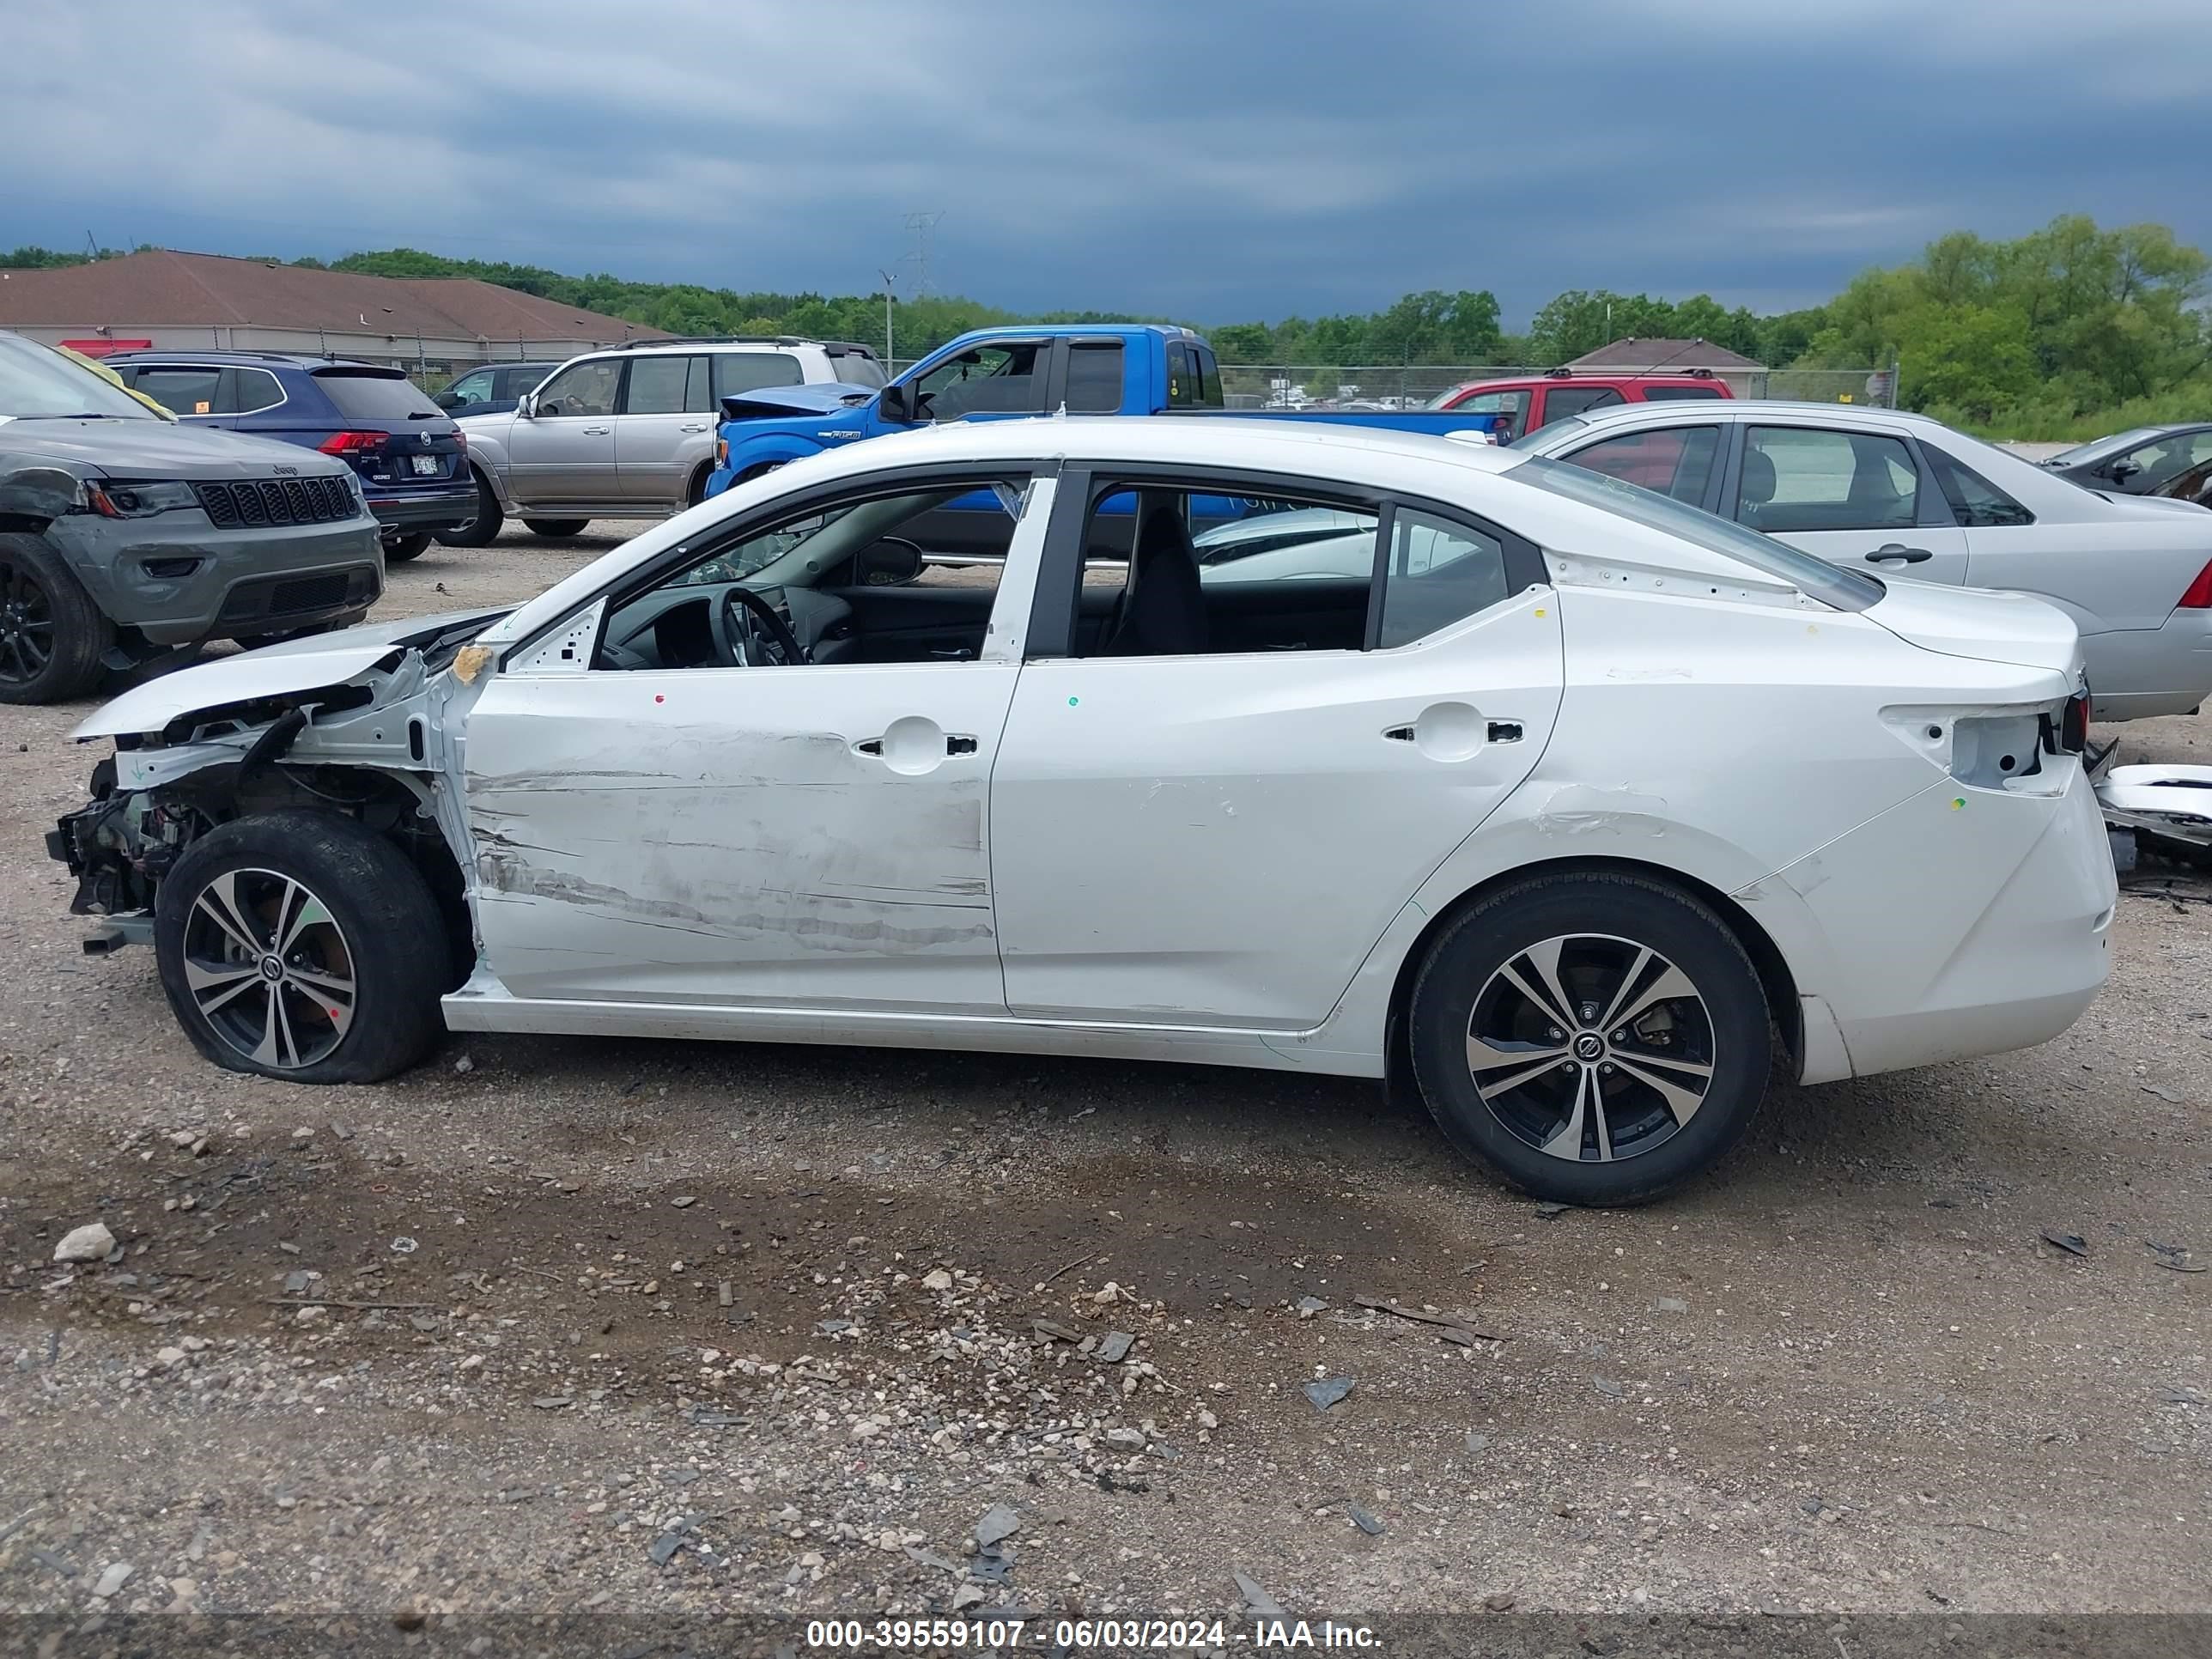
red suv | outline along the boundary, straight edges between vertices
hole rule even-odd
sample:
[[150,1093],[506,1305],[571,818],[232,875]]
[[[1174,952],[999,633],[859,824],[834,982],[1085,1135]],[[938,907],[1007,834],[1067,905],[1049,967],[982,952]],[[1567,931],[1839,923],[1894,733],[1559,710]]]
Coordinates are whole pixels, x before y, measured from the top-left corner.
[[1614,375],[1570,374],[1560,369],[1543,376],[1466,383],[1443,392],[1428,404],[1431,409],[1495,413],[1500,417],[1492,429],[1495,441],[1504,444],[1554,422],[1592,410],[1627,403],[1730,398],[1733,394],[1724,381],[1703,370],[1676,374]]

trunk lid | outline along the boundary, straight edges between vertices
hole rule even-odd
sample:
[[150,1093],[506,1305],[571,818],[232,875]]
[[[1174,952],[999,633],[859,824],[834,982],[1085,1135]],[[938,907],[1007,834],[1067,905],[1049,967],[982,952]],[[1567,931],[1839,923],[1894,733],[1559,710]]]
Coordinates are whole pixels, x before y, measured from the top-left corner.
[[2074,678],[2078,673],[2081,654],[2077,626],[2069,616],[2045,601],[2028,595],[1936,585],[1885,575],[1886,595],[1863,613],[1869,619],[1911,644],[1945,655],[2047,669]]

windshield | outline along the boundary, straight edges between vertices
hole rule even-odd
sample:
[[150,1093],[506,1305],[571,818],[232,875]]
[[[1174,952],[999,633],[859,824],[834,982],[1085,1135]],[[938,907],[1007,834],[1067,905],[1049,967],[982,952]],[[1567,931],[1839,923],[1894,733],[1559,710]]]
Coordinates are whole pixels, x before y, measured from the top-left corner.
[[2159,428],[2147,427],[2132,429],[2086,442],[2047,459],[2044,465],[2054,466],[2071,466],[2123,450],[2157,435]]
[[1772,538],[1642,487],[1567,463],[1532,456],[1510,470],[1509,476],[1573,501],[1621,516],[1789,582],[1803,592],[1841,610],[1863,611],[1880,600],[1887,590],[1874,577],[1833,565]]
[[157,421],[162,418],[142,403],[90,370],[71,362],[52,349],[15,335],[0,332],[0,417],[26,418],[92,417]]

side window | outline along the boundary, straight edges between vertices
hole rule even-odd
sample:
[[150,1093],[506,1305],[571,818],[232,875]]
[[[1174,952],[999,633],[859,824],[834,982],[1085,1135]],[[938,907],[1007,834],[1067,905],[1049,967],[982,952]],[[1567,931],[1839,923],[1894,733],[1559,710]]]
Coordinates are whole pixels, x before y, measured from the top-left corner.
[[1504,600],[1510,591],[1504,545],[1497,539],[1466,526],[1413,510],[1400,510],[1391,515],[1377,647],[1384,649],[1414,641]]
[[534,389],[545,377],[547,371],[542,365],[530,368],[501,370],[497,383],[496,399],[501,400],[517,400]]
[[1523,434],[1531,398],[1530,391],[1525,389],[1474,393],[1449,405],[1455,412],[1495,415],[1501,417],[1495,428],[1504,441]]
[[232,383],[225,395],[231,406],[229,412],[242,414],[254,413],[279,405],[286,400],[281,386],[274,374],[265,370],[240,367],[231,371]]
[[915,406],[922,418],[944,422],[975,413],[1013,414],[1044,413],[1042,369],[1048,348],[1046,342],[996,342],[972,348],[937,365],[914,384]]
[[1193,348],[1194,370],[1198,377],[1198,401],[1205,407],[1220,408],[1225,405],[1218,362],[1212,349],[1200,346]]
[[693,358],[685,356],[654,355],[636,356],[630,363],[624,410],[629,415],[680,414],[685,412],[688,380]]
[[575,364],[559,373],[546,386],[538,400],[538,414],[547,417],[605,416],[613,414],[624,366],[620,359],[598,359]]
[[1766,532],[1908,529],[1918,520],[1918,473],[1904,442],[1885,435],[1813,428],[1752,426],[1747,430],[1736,512],[1741,523]]
[[832,352],[830,360],[833,374],[839,382],[876,389],[886,384],[886,376],[880,363],[872,356],[852,350]]
[[451,407],[464,411],[470,406],[492,401],[497,371],[484,369],[470,374],[451,386],[445,395],[453,400]]
[[765,387],[803,384],[804,375],[797,358],[789,353],[726,351],[714,355],[714,398],[732,396]]
[[1692,386],[1687,385],[1647,386],[1642,388],[1642,400],[1650,402],[1717,399],[1724,395],[1716,385]]
[[[1030,478],[1024,472],[990,481],[968,478],[840,498],[750,523],[611,609],[594,654],[593,668],[611,671],[966,661],[981,655],[1006,551],[1030,501]],[[861,611],[827,595],[867,587],[941,590],[923,604],[879,603]]]
[[1720,428],[1711,426],[1698,426],[1634,432],[1601,441],[1559,458],[1571,464],[1661,493],[1694,507],[1702,506],[1719,448]]
[[1095,484],[1083,532],[1083,566],[1073,619],[1072,654],[1086,657],[1185,656],[1279,651],[1358,650],[1364,641],[1376,562],[1377,516],[1371,509],[1294,498],[1249,498],[1241,483],[1193,488],[1121,481]]
[[2212,434],[2192,434],[2185,433],[2160,438],[2138,447],[2117,459],[2117,462],[2130,465],[2136,470],[2124,479],[2124,489],[2136,494],[2153,494],[2172,482],[2191,466],[2212,456]]
[[180,416],[215,414],[222,374],[218,367],[148,366],[141,369],[134,387]]
[[1122,402],[1124,348],[1119,340],[1096,343],[1077,340],[1069,343],[1065,403],[1070,414],[1118,412]]
[[1168,346],[1167,361],[1169,380],[1168,407],[1174,408],[1194,406],[1199,401],[1188,350],[1181,341],[1170,341]]
[[1579,415],[1591,410],[1625,403],[1625,399],[1618,390],[1610,387],[1553,386],[1548,389],[1545,399],[1543,424],[1547,425],[1571,416]]
[[2033,514],[2008,495],[1948,455],[1923,441],[1921,447],[1943,491],[1957,524],[1968,528],[2026,525],[2034,522]]

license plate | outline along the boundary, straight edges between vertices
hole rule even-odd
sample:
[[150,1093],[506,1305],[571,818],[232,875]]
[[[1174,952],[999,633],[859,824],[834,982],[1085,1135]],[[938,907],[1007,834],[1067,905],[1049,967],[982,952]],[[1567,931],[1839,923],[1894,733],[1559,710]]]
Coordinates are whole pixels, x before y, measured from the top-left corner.
[[435,455],[418,454],[409,458],[412,472],[416,476],[438,476],[441,471],[441,459]]

